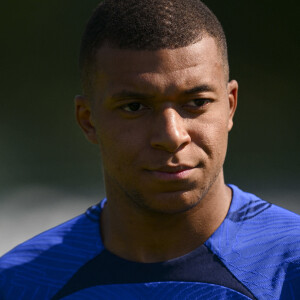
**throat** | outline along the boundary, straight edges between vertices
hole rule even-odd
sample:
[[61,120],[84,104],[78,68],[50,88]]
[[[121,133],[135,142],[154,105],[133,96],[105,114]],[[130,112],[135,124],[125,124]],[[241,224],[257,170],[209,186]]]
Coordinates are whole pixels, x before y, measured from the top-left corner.
[[135,211],[134,210],[129,212],[123,209],[117,209],[108,202],[101,215],[101,233],[103,242],[106,249],[116,255],[127,260],[147,263],[162,262],[182,256],[192,251],[202,245],[214,232],[221,224],[225,218],[231,202],[231,191],[227,186],[226,195],[222,197],[221,201],[216,201],[213,199],[205,199],[191,210],[180,214],[168,215],[152,216]]

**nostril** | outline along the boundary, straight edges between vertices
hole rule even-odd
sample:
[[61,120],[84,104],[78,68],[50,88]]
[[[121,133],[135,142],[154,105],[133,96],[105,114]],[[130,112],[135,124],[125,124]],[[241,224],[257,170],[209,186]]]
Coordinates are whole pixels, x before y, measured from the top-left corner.
[[191,141],[190,135],[186,129],[186,125],[184,119],[179,115],[175,109],[168,108],[157,118],[153,124],[153,127],[151,141],[151,146],[154,148],[164,150],[170,152],[175,152],[184,147]]

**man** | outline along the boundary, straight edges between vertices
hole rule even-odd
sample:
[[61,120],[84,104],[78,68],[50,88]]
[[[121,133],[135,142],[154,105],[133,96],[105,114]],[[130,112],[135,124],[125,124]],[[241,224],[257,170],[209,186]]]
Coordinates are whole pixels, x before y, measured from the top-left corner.
[[200,0],[164,0],[140,1],[136,0],[116,1],[108,0],[101,3],[89,21],[82,42],[80,60],[84,94],[75,98],[77,119],[88,140],[99,145],[103,163],[107,198],[85,213],[24,243],[3,256],[0,262],[0,299],[274,299],[300,299],[300,266],[300,225],[299,216],[279,208],[224,182],[223,167],[227,146],[228,133],[232,128],[237,102],[238,83],[229,79],[226,40],[221,26],[210,10]]

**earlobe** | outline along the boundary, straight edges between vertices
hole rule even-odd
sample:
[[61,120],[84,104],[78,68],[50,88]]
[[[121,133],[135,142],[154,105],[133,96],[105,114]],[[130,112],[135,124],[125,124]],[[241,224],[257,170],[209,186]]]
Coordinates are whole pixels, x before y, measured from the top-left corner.
[[94,126],[91,113],[91,109],[89,100],[84,97],[84,96],[79,95],[74,98],[75,105],[75,113],[77,122],[83,131],[87,139],[91,142],[95,144],[99,143],[98,142],[96,132],[96,130]]
[[229,131],[232,129],[233,125],[233,118],[237,107],[238,89],[238,84],[236,80],[233,80],[228,83],[228,88],[227,86],[228,91],[229,109],[229,114],[228,131]]

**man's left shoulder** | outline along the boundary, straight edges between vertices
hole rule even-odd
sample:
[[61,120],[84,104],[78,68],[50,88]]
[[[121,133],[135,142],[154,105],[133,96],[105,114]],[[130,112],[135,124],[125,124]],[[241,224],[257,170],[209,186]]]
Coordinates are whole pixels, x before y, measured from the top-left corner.
[[273,204],[260,198],[253,194],[245,192],[233,185],[229,185],[233,190],[233,202],[227,217],[227,219],[235,223],[243,224],[244,227],[253,227],[261,225],[260,230],[279,236],[285,237],[297,235],[299,242],[300,240],[300,216],[297,214],[288,210]]
[[299,251],[300,241],[300,216],[297,214],[281,207],[258,198],[254,207],[258,207],[265,208],[262,212],[257,214],[258,215],[248,222],[245,222],[244,226],[248,226],[253,229],[254,225],[261,226],[258,231],[262,233],[265,237],[262,236],[262,239],[282,244],[286,250],[290,249],[295,248]]
[[263,225],[265,234],[265,242],[270,243],[268,250],[262,257],[278,266],[273,278],[273,282],[279,281],[283,281],[281,290],[280,299],[300,299],[300,290],[299,286],[300,282],[300,216],[287,210],[272,204],[272,205],[261,217],[265,219],[265,221]]
[[300,216],[295,213],[261,199],[255,195],[241,191],[234,187],[235,199],[235,209],[230,211],[228,215],[228,219],[237,225],[238,230],[237,235],[240,236],[240,241],[258,249],[268,249],[270,255],[273,253],[281,254],[286,262],[293,260],[300,260]]
[[206,244],[223,262],[228,269],[259,299],[295,299],[300,298],[300,216],[294,213],[263,200],[253,194],[245,192],[230,184],[233,192],[233,197],[231,206],[226,218],[222,224],[206,243]]
[[286,231],[278,230],[278,234],[283,233],[284,233],[284,237],[294,233],[298,233],[298,237],[300,241],[300,234],[299,236],[300,230],[300,217],[298,214],[276,205],[260,199],[260,203],[265,204],[269,206],[269,208],[264,211],[259,217],[264,220],[264,224],[268,224],[274,229],[282,229],[284,228],[289,231]]

